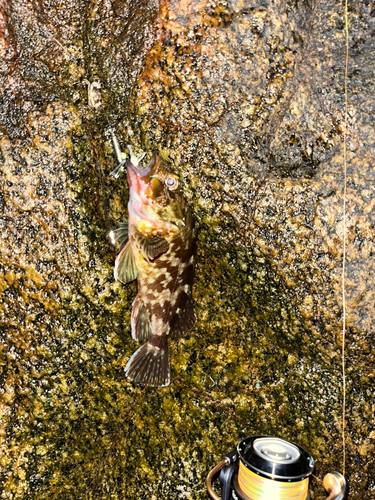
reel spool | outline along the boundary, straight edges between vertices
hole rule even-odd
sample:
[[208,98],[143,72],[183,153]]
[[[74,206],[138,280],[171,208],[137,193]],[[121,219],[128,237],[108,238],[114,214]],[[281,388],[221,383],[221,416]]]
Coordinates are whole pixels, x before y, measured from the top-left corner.
[[[206,483],[209,495],[214,500],[310,500],[310,494],[308,490],[309,482],[309,477],[312,473],[314,468],[314,461],[311,455],[301,447],[291,442],[273,436],[253,436],[243,440],[238,444],[237,449],[229,452],[217,466],[209,473]],[[329,495],[326,500],[344,500],[347,496],[347,482],[341,474],[335,472],[324,477],[324,485]],[[212,479],[220,470],[221,498],[212,490]]]

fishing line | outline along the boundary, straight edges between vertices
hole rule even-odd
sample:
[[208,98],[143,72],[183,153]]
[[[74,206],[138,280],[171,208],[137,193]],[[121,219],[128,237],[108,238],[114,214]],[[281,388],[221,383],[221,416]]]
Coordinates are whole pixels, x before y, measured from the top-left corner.
[[301,481],[291,482],[273,481],[267,478],[261,476],[253,472],[244,466],[242,462],[239,463],[238,483],[240,490],[244,497],[253,500],[267,500],[271,499],[286,500],[306,500],[308,492],[309,480],[307,477]]
[[345,285],[346,263],[346,209],[347,187],[347,110],[348,106],[347,91],[348,68],[349,54],[349,37],[348,14],[348,0],[345,0],[345,9],[344,13],[345,21],[346,49],[344,88],[345,99],[344,110],[344,141],[343,145],[344,167],[344,181],[343,204],[343,250],[342,273],[342,292],[343,314],[342,345],[342,363],[343,397],[342,420],[342,437],[343,459],[343,476],[345,476],[346,452],[346,443],[345,439],[346,423],[346,377],[345,354],[346,328],[346,290]]

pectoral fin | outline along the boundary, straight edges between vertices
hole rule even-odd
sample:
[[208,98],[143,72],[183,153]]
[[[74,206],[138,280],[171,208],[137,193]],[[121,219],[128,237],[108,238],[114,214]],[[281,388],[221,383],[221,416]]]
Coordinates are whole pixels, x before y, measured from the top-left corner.
[[125,246],[128,239],[128,221],[129,220],[125,219],[114,232],[115,234],[116,240],[119,244],[120,246],[120,250]]
[[146,260],[153,261],[163,254],[167,252],[169,248],[169,245],[166,239],[162,236],[158,234],[153,236],[145,236],[137,230],[134,234],[134,239],[136,244],[142,255]]
[[136,279],[138,274],[138,271],[133,253],[129,241],[117,257],[115,262],[114,275],[115,279],[125,284],[132,281]]

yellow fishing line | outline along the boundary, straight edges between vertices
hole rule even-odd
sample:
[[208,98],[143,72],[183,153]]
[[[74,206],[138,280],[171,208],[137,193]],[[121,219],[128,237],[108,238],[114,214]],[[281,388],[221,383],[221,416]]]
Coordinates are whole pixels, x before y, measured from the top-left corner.
[[346,379],[345,356],[346,324],[346,297],[345,284],[346,262],[346,209],[347,187],[347,110],[348,106],[347,91],[348,70],[349,54],[349,34],[348,11],[348,0],[345,0],[345,9],[344,13],[345,21],[346,51],[344,87],[345,100],[344,135],[343,140],[344,172],[343,213],[343,251],[342,274],[342,292],[343,314],[342,347],[342,372],[343,386],[342,390],[343,394],[342,425],[342,436],[343,458],[343,474],[345,477],[346,451],[345,433],[346,421]]
[[260,476],[247,469],[240,460],[239,466],[238,483],[240,490],[248,500],[306,500],[308,491],[309,478],[296,482],[287,482],[275,481]]

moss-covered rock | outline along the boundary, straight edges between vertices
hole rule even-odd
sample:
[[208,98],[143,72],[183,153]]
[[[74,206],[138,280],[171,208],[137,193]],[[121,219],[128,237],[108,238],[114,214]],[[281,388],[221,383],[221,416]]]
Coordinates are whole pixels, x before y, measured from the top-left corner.
[[[343,7],[336,2],[203,1],[141,2],[40,1],[34,4],[18,0],[0,8],[1,101],[0,106],[1,193],[0,204],[1,255],[0,300],[2,355],[0,499],[207,499],[203,480],[212,466],[242,438],[254,434],[274,434],[300,443],[316,458],[316,477],[342,467],[342,393],[341,348],[342,342],[343,174],[345,39]],[[157,151],[184,178],[184,189],[198,221],[199,239],[194,295],[199,322],[185,339],[171,344],[172,384],[165,389],[143,388],[125,380],[123,368],[136,346],[130,335],[130,313],[136,285],[122,286],[112,278],[114,254],[105,236],[126,215],[127,189],[125,178],[115,181],[107,175],[116,165],[108,131],[113,126],[123,147],[131,143],[136,151]],[[350,8],[349,35],[347,162],[347,335],[345,348],[347,381],[346,470],[351,481],[352,499],[370,500],[374,487],[374,250],[374,94],[373,5],[365,1]],[[321,483],[313,479],[313,498],[325,499]]]

